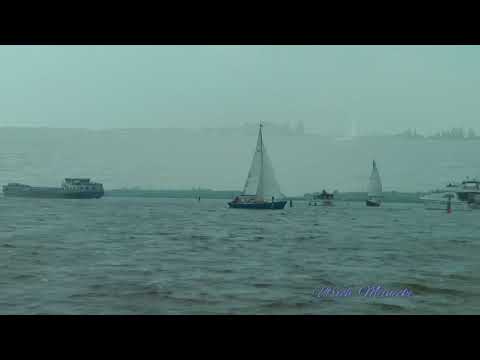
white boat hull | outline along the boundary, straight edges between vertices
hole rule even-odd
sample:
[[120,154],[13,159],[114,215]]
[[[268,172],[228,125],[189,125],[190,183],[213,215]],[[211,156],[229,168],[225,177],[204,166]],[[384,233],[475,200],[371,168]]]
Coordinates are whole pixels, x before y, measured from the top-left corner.
[[[448,207],[448,202],[443,200],[432,200],[428,199],[430,200],[423,200],[424,206],[426,210],[438,210],[447,211]],[[472,206],[470,206],[467,202],[461,201],[452,201],[451,203],[451,207],[452,211],[458,210],[463,211],[467,211],[472,210]]]
[[443,189],[434,191],[420,198],[424,203],[425,208],[431,210],[447,210],[450,202],[450,206],[452,210],[465,210],[480,209],[480,182],[476,180],[468,180],[468,179],[460,184],[450,184]]

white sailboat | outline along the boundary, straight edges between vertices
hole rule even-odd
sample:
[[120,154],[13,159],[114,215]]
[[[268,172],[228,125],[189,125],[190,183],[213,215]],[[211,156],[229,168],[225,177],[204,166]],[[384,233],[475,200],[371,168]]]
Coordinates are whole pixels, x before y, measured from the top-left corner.
[[373,164],[372,172],[370,176],[367,193],[368,192],[366,203],[367,206],[372,206],[376,207],[380,206],[382,197],[382,185],[379,173],[374,159]]
[[286,204],[285,196],[281,192],[280,187],[275,177],[273,167],[263,142],[262,129],[263,125],[260,125],[256,148],[255,152],[247,178],[242,194],[238,196],[232,201],[227,204],[232,208],[267,209],[283,209]]

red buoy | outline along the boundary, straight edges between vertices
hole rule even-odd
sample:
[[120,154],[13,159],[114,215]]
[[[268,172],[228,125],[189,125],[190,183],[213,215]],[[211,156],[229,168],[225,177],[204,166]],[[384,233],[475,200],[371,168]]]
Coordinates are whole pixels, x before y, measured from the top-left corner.
[[451,201],[452,196],[450,194],[448,198],[447,213],[451,213],[452,212]]

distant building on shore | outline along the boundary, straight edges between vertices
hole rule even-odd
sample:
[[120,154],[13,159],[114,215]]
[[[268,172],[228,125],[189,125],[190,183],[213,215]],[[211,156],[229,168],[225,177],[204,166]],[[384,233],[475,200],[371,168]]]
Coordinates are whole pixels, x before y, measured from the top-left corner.
[[416,129],[412,130],[413,129],[409,129],[401,133],[396,135],[396,136],[400,137],[409,138],[414,138],[418,139],[420,138],[424,138],[424,136],[418,133],[417,133]]
[[[265,121],[266,122],[262,122],[265,128],[269,135],[292,135],[293,133],[288,124],[277,124]],[[258,123],[244,123],[241,129],[242,133],[246,135],[254,135],[258,133]]]
[[[301,120],[296,123],[296,126],[291,126],[289,122],[280,124],[267,121],[262,122],[266,131],[268,131],[269,136],[301,136],[305,135],[305,129],[304,122]],[[226,128],[206,128],[200,129],[201,133],[209,134],[224,135],[257,135],[258,131],[258,122],[245,122],[244,124],[238,127]]]
[[[291,127],[289,123],[278,124],[266,121],[262,122],[267,132],[272,136],[277,135],[285,136],[300,135],[300,136],[305,135],[305,129],[303,121],[300,120],[295,128]],[[253,135],[257,134],[258,130],[258,123],[244,123],[241,129],[244,134],[249,135]]]
[[438,132],[433,135],[429,136],[425,136],[421,134],[417,133],[416,129],[413,130],[409,129],[399,134],[395,135],[395,136],[412,139],[426,139],[449,140],[465,140],[478,139],[474,130],[471,127],[467,132],[462,128],[453,128],[450,130],[445,130]]
[[303,121],[300,120],[298,123],[296,130],[296,135],[303,135],[305,134],[305,130]]

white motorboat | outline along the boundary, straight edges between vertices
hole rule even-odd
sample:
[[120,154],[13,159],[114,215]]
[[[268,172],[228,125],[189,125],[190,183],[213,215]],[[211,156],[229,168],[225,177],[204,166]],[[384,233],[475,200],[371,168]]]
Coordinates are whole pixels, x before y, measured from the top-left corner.
[[451,210],[468,210],[480,208],[480,181],[467,179],[459,184],[451,183],[442,189],[433,191],[428,194],[423,196],[420,198],[423,202],[426,209],[433,210],[447,210],[450,202]]
[[309,197],[309,201],[308,205],[311,206],[315,206],[319,205],[326,206],[332,206],[333,204],[334,195],[333,193],[329,193],[324,190],[320,193],[317,192],[312,194]]
[[422,200],[426,210],[447,210],[450,202],[450,207],[454,210],[471,210],[471,208],[467,202],[460,200],[456,192],[447,190],[435,190],[428,194],[421,197],[420,200]]

